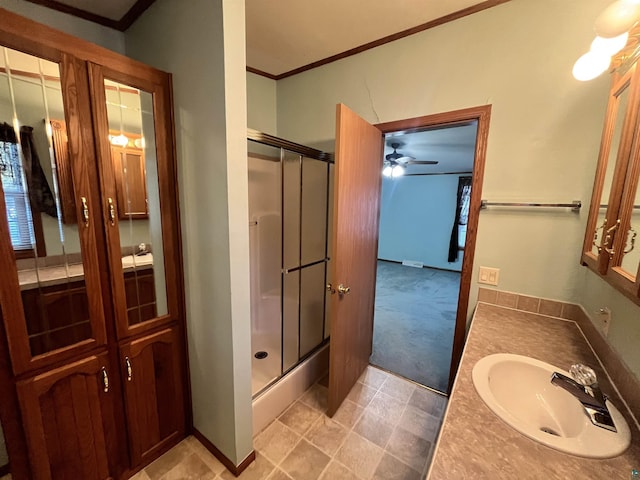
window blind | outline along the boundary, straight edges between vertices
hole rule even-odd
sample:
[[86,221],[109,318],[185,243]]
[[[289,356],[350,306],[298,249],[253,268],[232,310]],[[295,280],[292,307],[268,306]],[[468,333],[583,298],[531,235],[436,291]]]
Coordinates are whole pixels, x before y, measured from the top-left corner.
[[0,141],[0,151],[2,167],[1,177],[5,200],[9,228],[12,245],[15,250],[30,250],[34,248],[35,240],[27,194],[24,184],[20,158],[17,144],[13,143]]

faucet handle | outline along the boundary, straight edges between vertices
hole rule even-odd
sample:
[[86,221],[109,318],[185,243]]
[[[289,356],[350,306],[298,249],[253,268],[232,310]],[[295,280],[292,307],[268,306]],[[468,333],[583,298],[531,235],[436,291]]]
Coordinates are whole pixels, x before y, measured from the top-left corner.
[[591,368],[585,365],[581,364],[575,364],[570,367],[569,372],[571,376],[575,381],[584,386],[588,386],[597,385],[597,377],[595,371]]

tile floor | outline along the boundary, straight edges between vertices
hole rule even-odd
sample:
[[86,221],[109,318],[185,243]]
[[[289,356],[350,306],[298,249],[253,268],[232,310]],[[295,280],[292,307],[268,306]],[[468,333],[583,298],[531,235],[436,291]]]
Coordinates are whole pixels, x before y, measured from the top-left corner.
[[[326,416],[327,388],[322,381],[314,385],[273,422],[253,439],[257,458],[238,479],[245,480],[417,480],[424,478],[443,416],[447,398],[381,370],[370,366],[350,393],[347,399],[332,419]],[[189,437],[135,476],[133,480],[231,480],[236,478],[193,437]]]

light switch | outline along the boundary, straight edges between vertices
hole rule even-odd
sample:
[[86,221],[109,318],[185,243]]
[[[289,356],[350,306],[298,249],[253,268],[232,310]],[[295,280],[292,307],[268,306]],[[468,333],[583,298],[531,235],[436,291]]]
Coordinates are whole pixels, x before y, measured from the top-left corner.
[[497,286],[499,278],[499,269],[497,268],[486,267],[480,266],[479,271],[479,278],[478,282],[482,284],[492,285]]

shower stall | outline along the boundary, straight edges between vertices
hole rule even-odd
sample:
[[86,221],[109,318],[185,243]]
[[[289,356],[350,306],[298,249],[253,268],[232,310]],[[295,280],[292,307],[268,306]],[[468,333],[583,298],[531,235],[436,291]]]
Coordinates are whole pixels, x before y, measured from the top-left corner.
[[329,229],[332,163],[330,154],[249,129],[248,137],[249,220],[250,244],[252,346],[252,394],[256,397],[326,344],[329,334],[327,294],[325,287],[329,280]]

